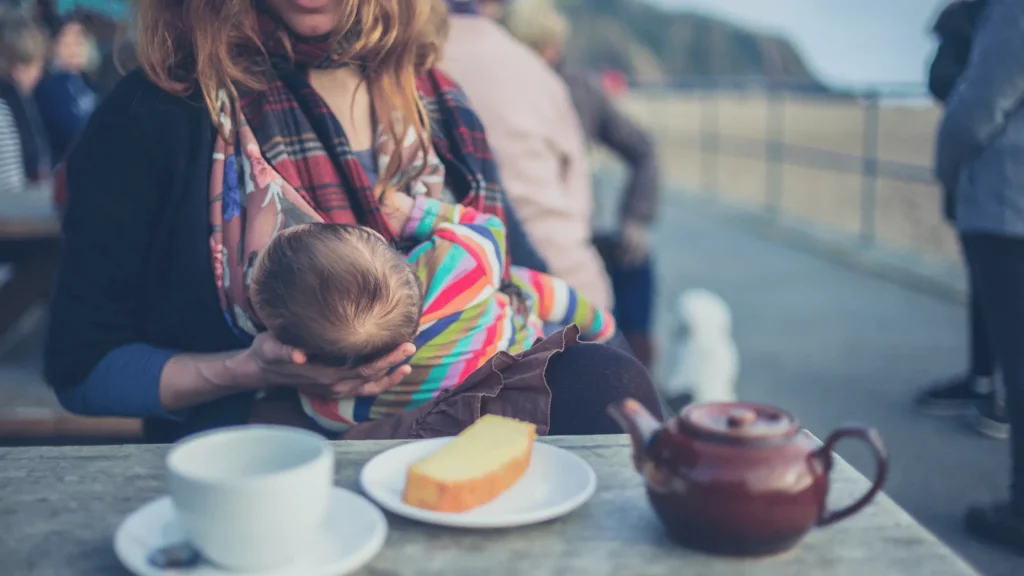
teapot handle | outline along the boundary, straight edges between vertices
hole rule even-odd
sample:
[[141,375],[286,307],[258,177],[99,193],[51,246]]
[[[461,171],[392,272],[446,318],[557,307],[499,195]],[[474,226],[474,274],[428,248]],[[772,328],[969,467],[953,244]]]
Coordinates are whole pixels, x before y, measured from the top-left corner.
[[886,449],[880,435],[875,429],[860,427],[844,427],[832,433],[826,441],[823,447],[813,454],[823,463],[826,476],[832,471],[834,462],[833,449],[840,440],[847,438],[859,439],[869,445],[874,455],[876,462],[876,472],[872,486],[861,498],[852,504],[837,511],[828,511],[824,506],[817,522],[817,526],[826,526],[845,519],[859,511],[872,501],[881,489],[887,477],[888,463],[888,457]]

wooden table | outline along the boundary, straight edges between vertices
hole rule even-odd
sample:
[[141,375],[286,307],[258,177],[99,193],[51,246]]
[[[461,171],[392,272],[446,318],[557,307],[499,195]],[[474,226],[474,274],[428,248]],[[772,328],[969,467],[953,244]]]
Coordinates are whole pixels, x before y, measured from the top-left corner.
[[[571,515],[545,525],[502,531],[462,531],[425,526],[389,515],[390,532],[386,547],[361,575],[502,576],[506,575],[563,576],[574,574],[630,576],[684,574],[707,576],[755,575],[766,576],[826,574],[830,576],[965,576],[978,574],[884,495],[860,514],[833,527],[813,532],[796,550],[770,559],[740,560],[708,556],[677,547],[667,539],[646,501],[640,478],[632,469],[625,436],[544,439],[582,455],[595,469],[598,479],[598,491],[589,503]],[[164,493],[163,459],[167,446],[126,446],[120,447],[0,449],[0,574],[62,576],[125,575],[112,550],[112,535],[121,520],[137,507]],[[337,484],[356,490],[358,472],[366,461],[395,442],[337,443]],[[867,480],[842,461],[834,474],[833,494],[838,501],[849,502],[867,488]]]
[[60,222],[53,205],[52,192],[44,187],[17,194],[0,194],[0,264],[9,264],[13,266],[12,276],[0,287],[0,339],[14,325],[26,310],[34,304],[47,298],[57,263],[60,233]]
[[33,188],[19,194],[0,193],[0,240],[11,240],[52,238],[58,236],[60,232],[59,220],[54,207],[52,190],[46,185],[37,185]]

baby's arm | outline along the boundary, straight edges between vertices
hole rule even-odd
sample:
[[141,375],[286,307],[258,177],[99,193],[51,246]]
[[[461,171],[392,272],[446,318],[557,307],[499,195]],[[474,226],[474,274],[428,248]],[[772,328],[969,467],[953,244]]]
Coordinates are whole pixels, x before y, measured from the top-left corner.
[[503,283],[506,260],[505,226],[501,219],[463,206],[448,204],[423,196],[417,196],[402,236],[423,242],[411,251],[408,258],[423,285],[424,293],[424,308],[421,326],[467,308],[498,290]]
[[562,279],[546,274],[513,265],[511,271],[513,280],[518,287],[534,297],[535,312],[543,322],[556,324],[562,326],[573,324],[579,325],[585,339],[596,342],[605,342],[611,339],[616,330],[614,318],[609,312],[591,303]]
[[499,217],[483,213],[471,208],[460,205],[446,203],[420,194],[416,198],[403,231],[403,237],[436,245],[438,240],[460,246],[484,269],[487,276],[494,279],[495,287],[500,287],[505,272],[507,247],[506,230],[504,223]]

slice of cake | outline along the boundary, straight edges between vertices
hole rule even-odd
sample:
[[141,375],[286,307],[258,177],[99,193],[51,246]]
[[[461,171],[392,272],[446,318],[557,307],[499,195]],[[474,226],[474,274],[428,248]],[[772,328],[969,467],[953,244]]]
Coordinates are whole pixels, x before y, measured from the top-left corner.
[[525,472],[530,462],[536,431],[533,424],[495,415],[485,415],[437,451],[415,463],[408,470],[403,502],[417,507],[442,512],[462,512],[491,501],[511,487]]

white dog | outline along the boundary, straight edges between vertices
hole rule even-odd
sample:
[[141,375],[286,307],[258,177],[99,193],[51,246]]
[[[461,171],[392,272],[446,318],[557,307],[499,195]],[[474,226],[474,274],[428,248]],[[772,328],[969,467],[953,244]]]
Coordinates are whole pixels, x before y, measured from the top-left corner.
[[729,306],[720,296],[704,289],[686,290],[679,298],[677,304],[677,361],[674,371],[661,388],[667,398],[677,399],[688,395],[693,402],[730,402],[736,400],[736,383],[739,372],[739,356],[732,334],[732,316]]

